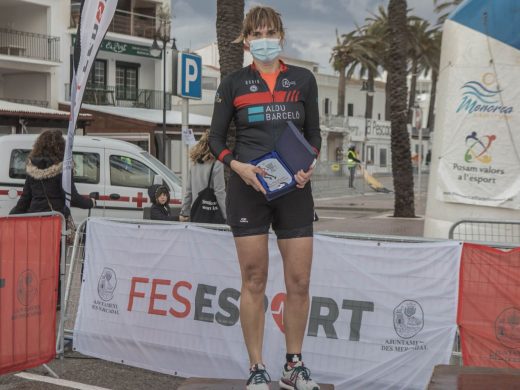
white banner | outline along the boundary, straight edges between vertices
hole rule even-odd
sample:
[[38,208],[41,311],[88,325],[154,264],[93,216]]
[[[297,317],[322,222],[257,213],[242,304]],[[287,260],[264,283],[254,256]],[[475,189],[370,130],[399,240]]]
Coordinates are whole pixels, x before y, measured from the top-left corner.
[[117,0],[81,0],[80,16],[73,56],[73,74],[71,83],[70,100],[70,115],[63,166],[62,184],[66,197],[66,205],[70,208],[71,194],[72,170],[73,161],[72,156],[73,142],[76,125],[89,73],[98,51],[100,45],[110,24],[116,9],[117,4]]
[[[83,354],[165,373],[189,377],[248,378],[248,361],[239,322],[240,273],[231,233],[180,225],[134,225],[94,219],[88,223],[86,258],[79,309],[74,332],[74,348]],[[451,355],[456,326],[458,275],[461,247],[456,241],[414,244],[359,241],[316,236],[311,283],[311,308],[303,350],[304,360],[318,381],[335,384],[337,389],[425,389],[435,364],[447,364]],[[264,359],[273,379],[277,379],[285,358],[285,346],[282,320],[284,293],[282,265],[275,237],[269,237],[270,257],[264,348]]]
[[[437,178],[438,184],[436,195],[439,201],[520,209],[520,138],[517,131],[520,126],[520,89],[518,82],[520,50],[493,38],[449,19],[444,26],[442,72],[440,77],[436,111],[436,132],[442,132],[442,144],[436,143],[439,155]],[[505,23],[498,17],[495,23]]]

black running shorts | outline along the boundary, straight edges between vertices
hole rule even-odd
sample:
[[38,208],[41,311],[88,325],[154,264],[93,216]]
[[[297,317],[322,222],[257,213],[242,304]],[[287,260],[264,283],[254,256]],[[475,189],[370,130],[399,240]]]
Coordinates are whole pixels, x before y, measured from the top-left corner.
[[303,237],[313,237],[314,204],[310,182],[302,189],[297,188],[279,198],[268,201],[262,193],[247,185],[238,174],[232,172],[229,179],[226,199],[227,215],[227,221],[235,237],[249,236],[267,234],[271,225],[278,239],[283,239]]

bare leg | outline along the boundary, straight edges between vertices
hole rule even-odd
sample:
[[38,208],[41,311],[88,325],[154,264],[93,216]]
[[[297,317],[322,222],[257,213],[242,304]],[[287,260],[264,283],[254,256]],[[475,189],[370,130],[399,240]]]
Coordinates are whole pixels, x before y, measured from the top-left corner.
[[307,323],[309,308],[309,292],[310,274],[312,261],[313,241],[312,237],[297,238],[278,240],[278,245],[283,259],[285,283],[287,292],[287,298],[284,310],[284,323],[287,353],[301,353],[304,335]]
[[235,237],[235,242],[241,271],[242,281],[240,303],[240,318],[244,340],[247,348],[251,365],[262,363],[262,349],[264,330],[265,317],[264,306],[264,300],[268,271],[268,235],[255,235],[257,236]]

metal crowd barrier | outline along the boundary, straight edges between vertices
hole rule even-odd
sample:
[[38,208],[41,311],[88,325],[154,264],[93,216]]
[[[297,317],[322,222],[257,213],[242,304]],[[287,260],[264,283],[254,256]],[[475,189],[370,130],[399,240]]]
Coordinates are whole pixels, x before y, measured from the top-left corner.
[[[66,252],[67,248],[66,244],[66,240],[68,232],[66,229],[66,222],[63,214],[54,211],[48,212],[8,215],[7,218],[45,217],[54,216],[58,215],[61,219],[61,233],[60,250],[59,273],[59,278],[61,285],[61,293],[58,299],[61,308],[64,308],[65,298],[65,292],[66,288],[65,281],[65,274],[66,270],[65,265]],[[56,336],[56,354],[58,358],[62,359],[64,355],[64,348],[63,325],[65,317],[64,310],[59,310],[59,318],[57,318],[58,328]],[[41,365],[47,370],[49,374],[55,378],[59,378],[59,376],[46,364]]]
[[[87,219],[80,224],[77,230],[74,244],[67,256],[66,269],[66,286],[64,296],[64,304],[62,304],[64,315],[64,330],[66,338],[72,338],[75,320],[79,303],[85,251]],[[427,242],[442,241],[444,240],[419,237],[384,235],[376,235],[325,231],[315,232],[321,235],[338,238],[384,242],[418,243]],[[105,220],[115,221],[126,223],[144,225],[171,224],[186,224],[178,222],[167,222],[147,220],[137,220],[106,218],[102,218]],[[462,364],[458,331],[455,339],[451,364]],[[221,231],[231,231],[227,225],[203,224],[197,223],[196,226],[208,228]]]
[[499,248],[512,248],[520,246],[520,221],[516,220],[502,220],[466,219],[455,222],[449,230],[449,238],[462,241],[476,243]]

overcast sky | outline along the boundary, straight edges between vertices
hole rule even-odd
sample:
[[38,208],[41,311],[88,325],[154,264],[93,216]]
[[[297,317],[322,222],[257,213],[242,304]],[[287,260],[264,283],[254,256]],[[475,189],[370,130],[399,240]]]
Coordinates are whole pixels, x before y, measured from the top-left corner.
[[[334,73],[329,63],[331,51],[336,41],[335,29],[341,34],[353,30],[355,26],[364,24],[365,18],[377,12],[378,5],[382,4],[387,8],[388,0],[245,0],[245,11],[256,5],[266,5],[271,6],[281,13],[286,31],[286,45],[283,52],[288,56],[318,62],[322,73]],[[194,50],[216,41],[216,0],[172,0],[174,17],[173,26],[173,34],[177,41],[178,49],[190,48]],[[428,20],[434,25],[438,16],[433,12],[433,0],[408,0],[408,7],[413,14]]]

